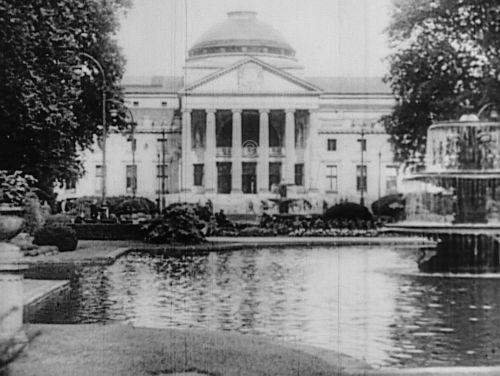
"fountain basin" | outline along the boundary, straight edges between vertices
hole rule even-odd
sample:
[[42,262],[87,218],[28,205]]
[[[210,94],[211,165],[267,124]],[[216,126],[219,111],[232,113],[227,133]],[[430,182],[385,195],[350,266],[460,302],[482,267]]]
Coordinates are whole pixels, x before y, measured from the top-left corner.
[[488,121],[435,122],[428,130],[425,160],[425,170],[417,172],[406,178],[407,188],[405,212],[405,221],[387,226],[387,230],[400,233],[424,235],[439,240],[436,249],[430,257],[424,252],[418,261],[420,270],[425,272],[478,273],[500,271],[500,123]]

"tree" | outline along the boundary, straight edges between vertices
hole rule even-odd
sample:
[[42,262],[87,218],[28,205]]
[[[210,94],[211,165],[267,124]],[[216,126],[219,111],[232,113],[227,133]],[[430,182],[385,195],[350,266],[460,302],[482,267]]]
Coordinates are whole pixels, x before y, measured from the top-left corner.
[[[118,16],[130,5],[129,0],[42,0],[18,1],[0,0],[0,100],[0,169],[12,171],[21,170],[37,178],[39,187],[50,192],[55,182],[76,178],[83,173],[82,162],[79,158],[80,152],[94,144],[96,137],[102,135],[102,105],[100,101],[102,90],[106,91],[107,97],[122,101],[120,82],[123,73],[125,61],[113,37],[119,27]],[[105,82],[101,79],[94,63],[80,53],[91,54],[102,66],[106,76]],[[83,74],[76,74],[78,66]]]
[[385,79],[390,85],[396,99],[396,104],[391,114],[384,118],[386,129],[390,136],[398,160],[402,161],[411,157],[424,156],[427,129],[433,121],[456,119],[465,112],[476,111],[489,102],[500,106],[500,4],[497,0],[393,0],[392,20],[387,30],[391,47],[394,52],[389,56],[390,70]]

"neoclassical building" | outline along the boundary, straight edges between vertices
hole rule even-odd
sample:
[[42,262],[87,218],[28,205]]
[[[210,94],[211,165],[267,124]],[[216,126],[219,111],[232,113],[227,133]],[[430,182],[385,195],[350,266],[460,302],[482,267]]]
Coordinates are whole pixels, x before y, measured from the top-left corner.
[[[262,202],[277,197],[276,188],[278,184],[286,184],[288,197],[304,198],[312,204],[312,211],[321,211],[325,201],[330,205],[341,200],[370,203],[379,197],[395,191],[397,166],[393,162],[388,137],[378,119],[391,110],[393,99],[389,90],[378,77],[306,77],[293,48],[274,28],[258,19],[255,12],[230,12],[226,19],[205,32],[188,51],[183,77],[127,77],[123,82],[128,106],[138,124],[133,137],[112,132],[107,141],[108,152],[106,186],[106,195],[135,194],[167,203],[175,201],[206,202],[209,198],[216,208],[231,213],[259,211]],[[102,155],[99,148],[85,154],[86,175],[67,194],[79,195],[100,195],[102,187]]]

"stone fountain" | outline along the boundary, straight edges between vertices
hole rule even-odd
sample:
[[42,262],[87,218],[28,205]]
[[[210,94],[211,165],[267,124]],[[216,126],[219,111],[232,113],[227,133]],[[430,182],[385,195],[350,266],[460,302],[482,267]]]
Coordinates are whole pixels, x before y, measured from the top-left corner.
[[500,271],[500,123],[496,119],[480,120],[476,115],[465,115],[459,121],[439,122],[429,127],[428,132],[424,169],[413,173],[405,179],[405,186],[409,187],[406,197],[405,220],[390,226],[391,230],[404,233],[424,234],[437,240],[438,244],[434,253],[423,254],[419,262],[419,270],[426,272],[476,273]]

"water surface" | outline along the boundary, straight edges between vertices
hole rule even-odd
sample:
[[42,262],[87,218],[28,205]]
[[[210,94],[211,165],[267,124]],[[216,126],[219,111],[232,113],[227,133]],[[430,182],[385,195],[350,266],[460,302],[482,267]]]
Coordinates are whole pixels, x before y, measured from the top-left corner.
[[153,256],[134,253],[117,260],[112,266],[82,267],[73,278],[73,292],[57,309],[47,307],[36,315],[36,322],[82,323],[114,320],[141,326],[164,328],[187,328],[196,327],[217,330],[228,330],[265,336],[289,342],[318,346],[347,354],[375,365],[396,366],[485,365],[500,364],[500,279],[450,278],[430,277],[419,274],[416,266],[417,250],[374,247],[315,247],[311,248],[264,249],[179,256]]

